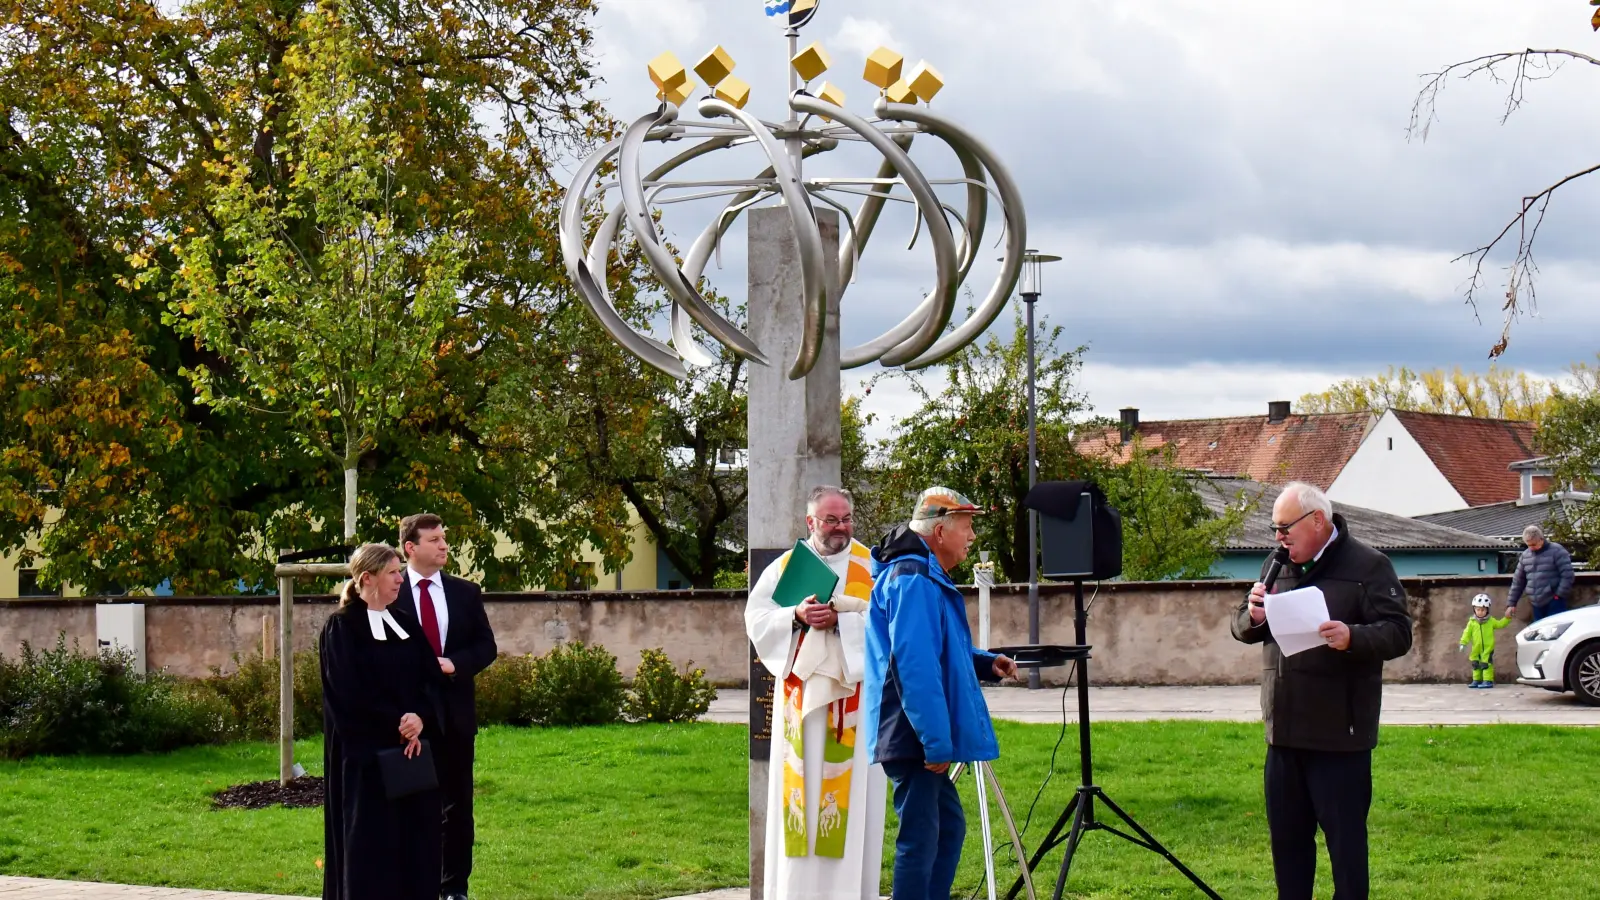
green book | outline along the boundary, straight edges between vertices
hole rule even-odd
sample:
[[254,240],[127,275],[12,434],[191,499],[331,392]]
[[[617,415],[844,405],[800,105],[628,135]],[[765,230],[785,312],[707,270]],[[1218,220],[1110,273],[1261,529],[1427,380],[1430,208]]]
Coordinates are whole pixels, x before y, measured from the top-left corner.
[[831,598],[839,577],[810,547],[802,538],[796,544],[774,590],[773,599],[781,607],[795,607],[813,595],[822,603],[828,602]]

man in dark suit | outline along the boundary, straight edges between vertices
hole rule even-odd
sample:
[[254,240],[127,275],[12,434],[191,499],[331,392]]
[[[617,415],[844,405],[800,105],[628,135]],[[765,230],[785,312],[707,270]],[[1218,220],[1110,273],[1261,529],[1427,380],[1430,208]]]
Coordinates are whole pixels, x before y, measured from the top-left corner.
[[434,750],[442,796],[443,846],[440,894],[446,900],[466,900],[474,839],[473,798],[473,771],[477,725],[473,677],[496,659],[497,649],[477,584],[441,571],[448,559],[449,548],[441,518],[424,512],[404,518],[400,527],[400,542],[409,564],[395,605],[417,617],[448,681],[442,701],[445,728]]

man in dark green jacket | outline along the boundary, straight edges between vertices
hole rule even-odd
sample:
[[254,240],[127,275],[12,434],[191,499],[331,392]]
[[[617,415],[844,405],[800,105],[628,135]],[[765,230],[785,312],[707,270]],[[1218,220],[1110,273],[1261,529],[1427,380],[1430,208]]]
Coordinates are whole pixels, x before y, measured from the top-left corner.
[[1232,634],[1242,642],[1263,644],[1262,711],[1268,748],[1265,766],[1266,809],[1279,900],[1311,900],[1316,864],[1315,834],[1320,826],[1328,847],[1334,883],[1334,900],[1365,900],[1369,895],[1367,819],[1371,803],[1371,752],[1377,742],[1384,661],[1405,655],[1412,643],[1411,621],[1404,592],[1388,558],[1356,540],[1321,490],[1305,483],[1290,483],[1273,504],[1273,530],[1289,557],[1272,592],[1315,586],[1324,594],[1330,620],[1318,629],[1324,645],[1286,657],[1274,639],[1262,603],[1266,587],[1258,582],[1232,618]]

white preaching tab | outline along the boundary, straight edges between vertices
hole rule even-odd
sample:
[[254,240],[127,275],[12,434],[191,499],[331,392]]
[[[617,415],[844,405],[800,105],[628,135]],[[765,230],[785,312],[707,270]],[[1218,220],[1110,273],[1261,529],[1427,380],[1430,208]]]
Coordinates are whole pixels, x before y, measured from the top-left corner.
[[410,636],[402,629],[387,608],[377,612],[368,608],[367,615],[372,634],[375,640],[386,641],[385,625],[401,640],[406,640]]
[[1319,588],[1313,586],[1265,596],[1264,604],[1266,619],[1274,638],[1284,656],[1290,656],[1318,646],[1325,646],[1326,642],[1318,632],[1319,627],[1330,620],[1324,594]]

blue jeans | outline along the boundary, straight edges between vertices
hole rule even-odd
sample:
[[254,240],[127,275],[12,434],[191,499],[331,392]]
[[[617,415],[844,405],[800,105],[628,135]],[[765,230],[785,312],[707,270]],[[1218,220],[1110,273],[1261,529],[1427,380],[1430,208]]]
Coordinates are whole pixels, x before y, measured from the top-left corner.
[[965,819],[958,792],[946,773],[928,771],[921,760],[890,760],[881,764],[893,786],[893,805],[899,820],[893,867],[892,900],[949,900],[959,863],[966,831]]
[[1535,604],[1531,606],[1532,621],[1536,621],[1545,617],[1568,611],[1565,600],[1559,597],[1552,597],[1548,603],[1542,606]]

